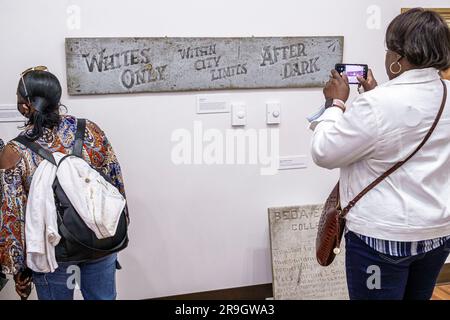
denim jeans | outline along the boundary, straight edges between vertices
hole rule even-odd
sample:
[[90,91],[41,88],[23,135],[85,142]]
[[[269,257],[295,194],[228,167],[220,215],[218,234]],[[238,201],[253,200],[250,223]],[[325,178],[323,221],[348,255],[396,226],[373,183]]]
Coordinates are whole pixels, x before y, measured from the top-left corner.
[[346,266],[347,282],[350,298],[352,300],[427,300],[431,298],[439,273],[449,255],[450,249],[450,239],[444,245],[426,253],[413,256],[403,257],[398,257],[382,254],[373,249],[352,232],[348,232],[345,236],[346,242]]
[[87,300],[115,300],[116,296],[116,284],[115,279],[117,254],[113,254],[95,261],[76,264],[64,263],[58,263],[59,267],[52,273],[41,273],[33,272],[33,280],[39,300],[73,300],[74,296],[75,283],[79,281],[79,286],[84,299]]

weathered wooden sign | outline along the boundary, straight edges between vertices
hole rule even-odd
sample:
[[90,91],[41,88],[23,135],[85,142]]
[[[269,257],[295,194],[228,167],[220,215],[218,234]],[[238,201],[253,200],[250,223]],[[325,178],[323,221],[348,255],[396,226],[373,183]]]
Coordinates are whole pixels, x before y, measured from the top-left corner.
[[269,218],[272,258],[273,283],[274,299],[303,300],[332,300],[349,298],[346,282],[345,267],[345,251],[338,255],[333,263],[327,267],[320,266],[316,260],[315,253],[315,242],[318,224],[323,205],[307,205],[291,207],[269,208]]
[[330,70],[338,63],[342,62],[343,50],[343,37],[252,37],[248,38],[66,38],[67,80],[70,95],[148,92],[183,91],[247,88],[258,88],[321,87],[327,81]]

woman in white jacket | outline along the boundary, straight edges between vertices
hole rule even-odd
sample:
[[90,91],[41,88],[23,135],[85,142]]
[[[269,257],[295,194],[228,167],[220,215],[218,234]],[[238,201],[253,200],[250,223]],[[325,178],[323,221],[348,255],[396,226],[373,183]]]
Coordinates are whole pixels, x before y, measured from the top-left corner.
[[[438,72],[450,68],[450,32],[446,23],[437,13],[418,8],[399,15],[390,23],[386,35],[386,70],[390,81],[378,86],[370,70],[368,79],[358,79],[365,90],[347,109],[345,103],[349,95],[349,87],[347,77],[334,71],[324,90],[325,98],[330,102],[324,112],[310,124],[314,131],[312,141],[312,156],[316,164],[329,169],[340,168],[340,194],[342,207],[346,206],[357,194],[396,163],[403,160],[416,149],[430,128],[437,114],[443,99],[443,86]],[[347,216],[346,253],[346,269],[350,299],[430,299],[438,275],[449,254],[450,244],[450,98],[436,129],[421,150],[399,169],[370,191],[352,208]],[[449,87],[449,82],[444,80],[445,86]]]

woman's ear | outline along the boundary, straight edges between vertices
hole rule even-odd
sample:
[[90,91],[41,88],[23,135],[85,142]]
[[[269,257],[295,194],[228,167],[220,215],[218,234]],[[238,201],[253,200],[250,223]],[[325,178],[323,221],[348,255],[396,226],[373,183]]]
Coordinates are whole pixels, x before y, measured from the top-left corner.
[[24,117],[29,118],[29,115],[30,117],[32,111],[32,107],[24,103],[25,104],[21,104],[19,108],[20,113],[24,116]]
[[24,116],[29,117],[31,109],[27,104],[23,104]]

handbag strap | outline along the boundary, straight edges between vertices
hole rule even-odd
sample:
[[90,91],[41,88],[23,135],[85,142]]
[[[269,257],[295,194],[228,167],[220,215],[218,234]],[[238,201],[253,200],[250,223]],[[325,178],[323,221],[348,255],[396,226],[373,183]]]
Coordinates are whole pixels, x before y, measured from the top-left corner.
[[368,192],[381,182],[387,177],[399,168],[409,160],[420,150],[430,137],[438,123],[440,119],[444,109],[446,103],[447,97],[447,87],[444,81],[441,80],[444,89],[442,102],[438,113],[431,127],[426,135],[418,147],[404,160],[397,163],[388,170],[369,185],[363,190],[352,200],[348,204],[342,211],[341,216],[344,218],[351,208]]

